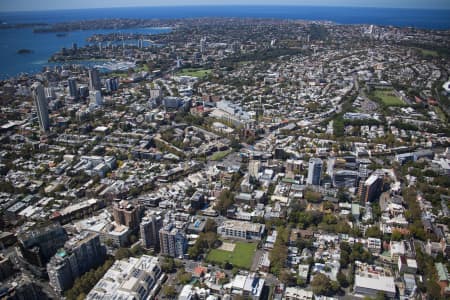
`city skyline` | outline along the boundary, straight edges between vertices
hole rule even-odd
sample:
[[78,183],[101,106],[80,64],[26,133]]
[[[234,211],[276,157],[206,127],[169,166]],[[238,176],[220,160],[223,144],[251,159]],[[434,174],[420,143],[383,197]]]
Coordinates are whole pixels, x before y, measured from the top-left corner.
[[243,1],[231,0],[225,1],[223,0],[215,1],[212,5],[210,1],[200,0],[193,0],[188,3],[178,0],[159,1],[159,0],[152,1],[138,0],[127,1],[121,0],[111,0],[113,1],[99,0],[91,1],[83,0],[73,3],[50,0],[45,0],[38,3],[28,0],[18,0],[18,1],[3,3],[0,4],[0,12],[15,11],[36,11],[72,9],[112,8],[127,7],[145,7],[184,6],[233,6],[240,5],[287,6],[317,6],[340,7],[366,7],[389,8],[426,9],[450,9],[450,2],[445,0],[433,0],[429,1],[415,0],[411,1],[405,0],[390,1],[386,0],[370,0],[362,2],[355,0],[322,0],[318,1],[308,0],[299,0],[301,1],[289,0],[276,1],[268,0],[247,0]]

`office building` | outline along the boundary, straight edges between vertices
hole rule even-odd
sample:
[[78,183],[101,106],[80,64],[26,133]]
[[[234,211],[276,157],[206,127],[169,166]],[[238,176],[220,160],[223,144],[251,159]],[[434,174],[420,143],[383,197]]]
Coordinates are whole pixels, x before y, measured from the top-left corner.
[[113,207],[113,216],[116,223],[127,226],[132,230],[136,229],[139,225],[141,213],[141,207],[132,203],[128,201],[122,200],[123,201],[116,202]]
[[222,236],[226,238],[234,238],[254,240],[261,240],[263,234],[265,230],[265,225],[256,223],[252,223],[243,221],[234,221],[228,220],[230,221],[225,221],[218,227],[217,232]]
[[97,91],[101,90],[101,83],[99,73],[97,69],[93,68],[91,70],[90,68],[88,72],[89,76],[89,90],[92,91]]
[[106,253],[106,248],[100,243],[100,239],[98,234],[86,231],[66,242],[64,248],[58,250],[47,265],[47,270],[50,283],[54,290],[60,293],[71,288],[75,280],[91,269],[100,266],[105,261]]
[[165,276],[161,269],[159,259],[152,256],[144,255],[139,258],[130,257],[130,258],[116,261],[105,274],[101,280],[96,284],[86,297],[87,300],[112,300],[133,299],[138,300],[151,299],[155,299]]
[[31,87],[32,95],[37,112],[40,127],[42,131],[46,132],[49,130],[50,124],[48,108],[48,103],[45,96],[44,92],[44,88],[40,82],[35,82]]
[[317,158],[311,158],[309,161],[308,175],[307,178],[307,184],[312,185],[320,185],[320,181],[321,177],[323,163],[321,159]]
[[175,228],[171,223],[162,228],[159,232],[160,246],[161,254],[166,255],[172,257],[183,257],[187,249],[187,241],[185,233],[180,230],[181,229]]
[[147,249],[153,248],[154,249],[159,249],[160,245],[159,232],[163,226],[163,219],[161,215],[152,214],[144,217],[141,222],[140,227],[140,233],[142,241],[143,247]]
[[78,98],[78,92],[76,78],[72,77],[68,79],[68,81],[69,95],[74,98]]

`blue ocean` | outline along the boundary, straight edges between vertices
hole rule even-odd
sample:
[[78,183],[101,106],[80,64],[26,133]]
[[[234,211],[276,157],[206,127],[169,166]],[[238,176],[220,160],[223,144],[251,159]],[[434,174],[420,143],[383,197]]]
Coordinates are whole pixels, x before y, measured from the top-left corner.
[[[105,9],[62,10],[27,12],[0,12],[0,23],[50,23],[67,22],[81,20],[113,18],[158,18],[162,19],[177,18],[218,17],[242,17],[296,19],[311,20],[327,20],[342,24],[368,24],[402,26],[409,26],[419,28],[446,30],[450,28],[450,10],[397,9],[377,8],[325,7],[302,6],[188,6],[182,7],[109,8]],[[60,38],[53,33],[43,34],[34,34],[30,28],[0,30],[0,78],[6,78],[24,72],[33,73],[41,70],[47,63],[48,58],[63,47],[71,47],[73,42],[80,46],[84,45],[86,38],[95,33],[109,33],[113,30],[92,30],[71,32]],[[164,29],[139,28],[135,29],[121,30],[121,32],[146,33],[155,33],[164,32]],[[31,49],[34,53],[25,55],[16,54],[18,49]]]

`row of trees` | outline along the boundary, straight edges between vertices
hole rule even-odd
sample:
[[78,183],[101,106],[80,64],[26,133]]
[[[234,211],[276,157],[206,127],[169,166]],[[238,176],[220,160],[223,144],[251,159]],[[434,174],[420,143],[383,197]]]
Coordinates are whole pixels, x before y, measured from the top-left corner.
[[112,265],[114,261],[113,259],[107,259],[104,264],[96,269],[93,269],[75,280],[73,287],[69,290],[65,292],[65,297],[69,300],[80,300],[85,298],[87,294],[103,276]]

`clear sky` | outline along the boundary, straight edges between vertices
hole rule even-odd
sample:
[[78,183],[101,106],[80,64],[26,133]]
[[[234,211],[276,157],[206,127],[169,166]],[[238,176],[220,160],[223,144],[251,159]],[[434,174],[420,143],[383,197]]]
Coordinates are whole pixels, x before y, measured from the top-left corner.
[[167,6],[208,5],[302,5],[325,6],[342,6],[365,7],[411,8],[446,9],[450,9],[450,0],[0,0],[0,11],[44,10],[65,9],[95,8],[114,7],[132,7],[155,6]]

